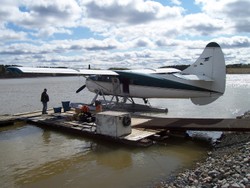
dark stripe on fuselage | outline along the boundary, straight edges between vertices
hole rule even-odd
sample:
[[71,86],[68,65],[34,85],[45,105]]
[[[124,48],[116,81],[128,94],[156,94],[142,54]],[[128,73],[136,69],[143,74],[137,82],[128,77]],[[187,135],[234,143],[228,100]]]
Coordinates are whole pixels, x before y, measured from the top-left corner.
[[114,71],[116,72],[120,75],[118,76],[122,84],[122,79],[124,79],[125,78],[130,80],[130,85],[136,85],[153,87],[166,88],[176,89],[185,90],[197,91],[206,92],[216,92],[211,90],[210,90],[194,86],[169,80],[168,80],[165,78],[163,78],[155,74],[144,74],[127,72],[119,71]]

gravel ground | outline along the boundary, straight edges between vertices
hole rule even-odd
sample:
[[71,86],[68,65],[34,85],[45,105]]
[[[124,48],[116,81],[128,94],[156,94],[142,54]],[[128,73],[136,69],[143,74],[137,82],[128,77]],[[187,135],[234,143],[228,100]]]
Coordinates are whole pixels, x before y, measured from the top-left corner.
[[[250,133],[225,133],[222,138],[220,142],[214,146],[212,150],[207,153],[207,158],[203,161],[197,162],[192,169],[188,169],[181,172],[170,177],[165,181],[156,186],[158,188],[163,188],[167,187],[173,188],[177,187],[210,188],[250,188]],[[237,118],[250,118],[250,112],[246,112],[243,116]]]

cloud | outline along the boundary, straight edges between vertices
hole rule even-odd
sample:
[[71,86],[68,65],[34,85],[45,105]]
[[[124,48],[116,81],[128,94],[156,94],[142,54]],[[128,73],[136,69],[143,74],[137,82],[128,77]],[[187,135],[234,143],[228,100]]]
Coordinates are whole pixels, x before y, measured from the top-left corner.
[[83,46],[86,50],[91,51],[108,50],[112,50],[117,48],[119,44],[118,43],[118,42],[112,39],[106,39],[102,41],[93,39],[90,39],[85,41]]
[[236,2],[237,1],[227,2],[229,3],[225,5],[224,13],[235,23],[236,31],[239,32],[250,32],[250,26],[249,28],[250,22],[250,12],[249,8],[244,8],[246,7],[250,7],[250,2],[245,0],[243,0]]
[[202,6],[202,10],[210,17],[213,18],[217,18],[222,20],[229,26],[235,31],[233,32],[239,32],[241,33],[246,32],[250,32],[250,28],[248,27],[250,24],[250,10],[247,8],[245,8],[250,6],[250,1],[246,0],[229,0],[225,1],[221,0],[212,0],[208,1],[204,0],[196,0],[196,3]]
[[31,34],[34,36],[39,38],[41,37],[45,37],[52,36],[56,33],[57,34],[67,34],[71,35],[72,33],[72,31],[68,29],[60,28],[49,26],[50,27],[41,28],[41,29],[36,32],[38,33]]
[[24,32],[16,32],[12,30],[8,29],[6,29],[2,28],[4,29],[0,29],[0,41],[2,42],[6,42],[15,40],[16,41],[23,40],[27,39],[27,34]]
[[15,3],[10,3],[7,1],[1,2],[0,13],[0,22],[3,26],[6,23],[12,23],[16,26],[22,28],[31,30],[40,33],[36,35],[41,35],[45,36],[45,34],[52,35],[57,32],[61,33],[64,31],[69,34],[69,31],[62,28],[68,27],[72,27],[77,25],[77,21],[81,15],[81,10],[77,3],[74,1],[61,0],[47,1],[43,0],[31,1],[25,0],[27,1],[12,1]]
[[223,48],[228,48],[233,49],[238,48],[236,49],[245,48],[249,48],[250,46],[250,39],[249,37],[241,36],[235,36],[231,38],[230,39],[229,41],[228,38],[222,37],[224,38],[219,38],[218,40]]
[[183,29],[182,31],[187,35],[197,35],[206,36],[220,34],[222,30],[223,30],[225,26],[223,22],[224,21],[222,21],[218,19],[212,18],[207,15],[203,13],[198,13],[196,14],[192,14],[185,16],[184,20],[183,18],[183,23],[182,25]]
[[95,0],[87,2],[85,5],[87,16],[94,19],[102,20],[116,24],[143,24],[154,21],[165,19],[174,19],[180,16],[183,9],[178,7],[172,7],[164,6],[159,3],[153,1],[133,0],[124,1],[118,0],[119,1],[111,0],[106,0],[102,1]]
[[182,1],[177,0],[171,0],[172,4],[179,5],[183,4],[180,2]]

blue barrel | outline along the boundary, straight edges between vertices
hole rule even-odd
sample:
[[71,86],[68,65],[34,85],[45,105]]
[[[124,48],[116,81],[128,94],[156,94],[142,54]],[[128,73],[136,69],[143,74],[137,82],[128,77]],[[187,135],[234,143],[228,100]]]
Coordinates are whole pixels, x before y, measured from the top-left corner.
[[62,104],[64,111],[65,112],[70,110],[70,101],[62,101]]
[[54,109],[54,113],[61,113],[61,107],[55,107]]

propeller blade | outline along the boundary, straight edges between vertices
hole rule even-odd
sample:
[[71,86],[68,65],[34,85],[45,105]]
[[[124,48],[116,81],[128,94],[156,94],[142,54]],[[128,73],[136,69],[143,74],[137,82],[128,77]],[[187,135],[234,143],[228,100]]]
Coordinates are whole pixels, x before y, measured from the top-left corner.
[[77,93],[78,93],[83,90],[86,86],[87,85],[84,85],[80,87],[76,92]]

